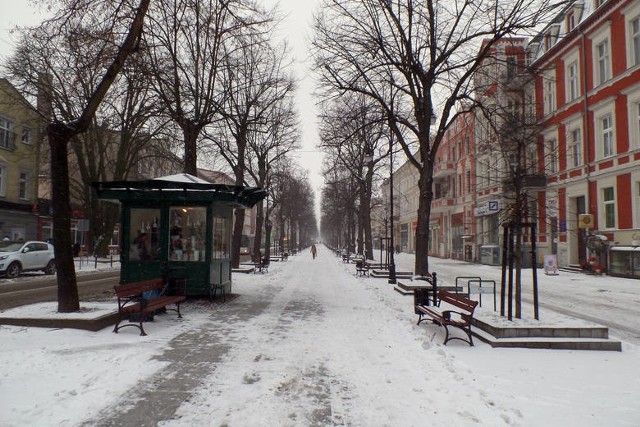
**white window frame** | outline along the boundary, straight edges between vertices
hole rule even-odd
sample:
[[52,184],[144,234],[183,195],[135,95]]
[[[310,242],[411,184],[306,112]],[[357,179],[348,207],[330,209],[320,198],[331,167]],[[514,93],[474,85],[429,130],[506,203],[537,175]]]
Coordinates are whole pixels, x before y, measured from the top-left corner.
[[[616,133],[615,126],[616,122],[615,115],[615,108],[614,99],[610,98],[600,103],[597,107],[593,109],[594,124],[595,134],[596,160],[600,160],[614,156],[616,153]],[[610,117],[611,123],[611,129],[604,129],[604,119]],[[605,145],[609,135],[611,143],[611,152],[607,152]]]
[[4,116],[0,116],[0,147],[11,150],[14,148],[15,135],[13,130],[15,125],[12,120]]
[[[593,73],[594,79],[593,86],[597,87],[609,81],[612,77],[611,51],[612,51],[610,31],[610,24],[607,23],[606,25],[592,36],[592,43]],[[606,45],[606,50],[605,55],[601,57],[599,53],[599,47],[604,44]]]
[[579,51],[576,50],[562,59],[565,65],[565,78],[566,98],[565,102],[569,103],[579,98],[581,94],[580,79],[580,58]]
[[566,162],[567,164],[566,169],[574,169],[582,167],[584,164],[584,153],[585,151],[583,126],[582,117],[571,121],[567,123],[565,128],[566,146]]
[[537,144],[528,144],[526,151],[526,159],[525,170],[530,174],[538,174],[538,148]]
[[601,140],[602,153],[602,157],[605,158],[611,157],[615,155],[615,146],[614,117],[612,113],[608,113],[598,118],[599,122],[599,128]]
[[[625,34],[626,38],[626,50],[627,68],[635,67],[640,65],[640,3],[636,2],[632,2],[630,6],[622,10],[622,14],[624,15],[626,28]],[[637,24],[637,31],[634,31],[633,24],[635,21]]]
[[631,174],[632,188],[632,212],[634,223],[634,228],[640,228],[640,171]]
[[18,189],[19,187],[18,195],[19,199],[24,200],[29,200],[31,196],[30,185],[31,187],[31,172],[24,170],[20,170],[19,175],[19,184]]
[[543,74],[543,87],[544,109],[544,116],[554,113],[556,109],[556,102],[555,71],[551,71]]
[[6,196],[6,192],[8,176],[8,168],[6,164],[2,163],[0,163],[0,197],[4,197]]
[[548,174],[557,174],[559,169],[558,158],[558,140],[554,136],[549,138],[545,138],[545,143],[546,159],[547,159],[545,168]]
[[23,144],[30,145],[32,144],[33,134],[33,132],[31,128],[23,125],[22,130],[21,141]]
[[640,84],[636,84],[621,91],[622,94],[626,96],[627,104],[628,133],[629,143],[629,150],[636,150],[640,149]]
[[[600,205],[602,208],[600,211],[601,229],[608,230],[612,230],[616,229],[617,220],[616,199],[616,188],[614,184],[608,180],[606,182],[602,182],[600,186],[599,197],[600,195]],[[607,209],[613,209],[612,218],[613,224],[608,224],[607,222],[608,214]],[[610,188],[612,192],[613,199],[605,200],[605,191],[609,190]]]

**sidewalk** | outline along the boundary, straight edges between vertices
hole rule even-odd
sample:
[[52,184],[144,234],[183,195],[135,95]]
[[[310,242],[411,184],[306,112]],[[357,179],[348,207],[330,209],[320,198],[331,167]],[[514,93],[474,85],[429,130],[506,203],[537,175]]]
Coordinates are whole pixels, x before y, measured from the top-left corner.
[[234,297],[225,303],[191,302],[184,307],[182,321],[169,314],[144,327],[150,335],[141,338],[132,327],[115,334],[108,329],[97,332],[1,327],[0,363],[6,371],[0,379],[0,392],[4,397],[0,417],[5,425],[127,425],[200,426],[218,425],[241,426],[409,426],[429,424],[437,426],[561,425],[566,426],[635,425],[640,417],[636,403],[640,385],[627,379],[639,376],[638,349],[627,344],[621,353],[493,349],[480,342],[474,348],[455,341],[442,347],[444,331],[434,325],[417,325],[409,299],[394,292],[385,279],[355,278],[355,266],[345,264],[321,246],[316,261],[305,251],[283,263],[274,263],[266,275],[234,275]]

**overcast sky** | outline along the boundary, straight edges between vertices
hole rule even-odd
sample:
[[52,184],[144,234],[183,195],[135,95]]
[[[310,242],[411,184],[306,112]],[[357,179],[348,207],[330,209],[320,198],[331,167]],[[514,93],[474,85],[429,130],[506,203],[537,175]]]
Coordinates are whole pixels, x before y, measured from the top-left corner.
[[[321,167],[321,153],[315,149],[318,141],[315,102],[311,95],[314,88],[313,78],[310,74],[310,65],[307,57],[309,50],[307,46],[311,33],[311,25],[312,15],[320,0],[261,0],[265,4],[269,5],[280,4],[280,9],[287,16],[282,26],[282,33],[289,41],[296,66],[295,74],[299,81],[297,101],[300,116],[302,136],[302,148],[295,156],[298,163],[304,168],[308,169],[311,183],[317,191],[322,186],[322,179],[319,174]],[[16,25],[36,24],[42,17],[34,7],[30,6],[26,0],[0,0],[0,8],[3,12],[0,16],[0,61],[11,53],[13,43],[9,31]]]

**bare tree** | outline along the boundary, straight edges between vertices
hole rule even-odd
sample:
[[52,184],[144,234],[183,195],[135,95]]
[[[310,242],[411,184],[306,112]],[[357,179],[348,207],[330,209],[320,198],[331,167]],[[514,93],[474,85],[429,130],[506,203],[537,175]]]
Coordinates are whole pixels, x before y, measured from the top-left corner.
[[358,204],[357,245],[356,252],[365,255],[367,259],[373,259],[373,249],[371,223],[371,202],[375,171],[388,156],[386,116],[374,102],[360,95],[346,94],[332,101],[329,105],[325,105],[325,110],[321,116],[320,137],[321,141],[320,145],[326,151],[331,152],[330,158],[350,174],[357,186]]
[[[531,263],[534,283],[534,314],[537,319],[538,313],[535,238],[539,221],[538,193],[546,187],[545,160],[539,139],[542,129],[535,116],[536,107],[532,93],[536,76],[524,63],[521,54],[519,60],[504,64],[504,57],[497,56],[486,62],[478,71],[476,80],[485,83],[477,85],[477,91],[492,94],[480,98],[476,111],[478,134],[484,136],[477,141],[478,158],[483,176],[478,178],[486,181],[483,186],[500,189],[506,203],[500,214],[500,222],[503,228],[503,266],[501,315],[505,315],[505,297],[508,293],[508,318],[512,318],[512,302],[515,302],[515,317],[521,319],[522,269],[526,261],[525,240],[530,242],[528,259]],[[495,70],[505,70],[499,74]]]
[[[274,108],[286,98],[291,96],[295,87],[289,69],[286,46],[272,47],[264,34],[254,34],[241,40],[241,44],[232,48],[234,52],[225,56],[225,66],[228,71],[225,76],[224,85],[225,98],[219,110],[222,119],[207,131],[214,143],[218,146],[220,154],[225,158],[233,171],[236,185],[246,185],[247,153],[249,141],[254,141],[269,123]],[[232,248],[232,265],[238,267],[243,228],[245,218],[244,209],[236,209]]]
[[[53,233],[58,274],[58,312],[73,312],[79,310],[79,299],[72,253],[70,233],[71,205],[68,161],[69,143],[74,137],[87,131],[91,125],[94,117],[111,86],[124,66],[126,59],[137,47],[150,0],[94,1],[77,0],[72,2],[60,2],[56,14],[36,28],[24,30],[23,37],[40,41],[41,58],[46,58],[48,75],[38,80],[17,78],[23,88],[46,94],[43,100],[47,105],[43,114],[49,122],[47,132],[51,160]],[[66,92],[73,86],[66,76],[66,59],[71,56],[65,39],[74,38],[79,34],[85,34],[92,42],[92,55],[86,58],[87,67],[95,70],[95,87],[86,97],[71,105],[55,101],[69,98],[62,96],[52,96],[56,92]],[[17,61],[27,55],[28,44],[17,51],[13,60]],[[41,65],[28,62],[20,65],[27,67]],[[42,69],[33,69],[28,75],[33,76]]]
[[188,0],[158,0],[149,17],[148,30],[145,34],[144,49],[148,56],[143,63],[146,67],[145,73],[149,77],[166,113],[182,129],[184,141],[184,173],[197,175],[197,145],[202,130],[214,121],[222,104],[225,93],[221,81],[223,74],[229,71],[226,56],[234,52],[231,48],[242,44],[249,33],[262,31],[262,25],[270,21],[269,17],[263,13],[249,0],[231,0],[227,1],[211,0],[196,1]]
[[351,244],[353,235],[352,228],[356,200],[353,197],[353,181],[350,173],[337,163],[332,161],[335,153],[329,152],[325,157],[325,164],[323,172],[325,183],[322,194],[321,217],[321,226],[323,238],[332,248],[336,249],[347,247]]
[[[247,171],[257,186],[269,191],[271,173],[278,164],[287,160],[286,156],[293,150],[297,148],[300,136],[298,126],[298,120],[292,93],[273,105],[262,123],[249,135],[247,155]],[[256,227],[253,251],[254,260],[260,256],[262,231],[265,224],[270,222],[268,205],[264,208],[268,201],[262,201],[256,205]],[[268,257],[270,250],[270,245],[265,243],[265,250]]]
[[[561,5],[550,0],[523,1],[473,0],[448,1],[380,0],[325,0],[315,22],[315,37],[313,44],[316,63],[324,85],[335,90],[361,93],[375,100],[386,113],[388,123],[409,161],[420,173],[415,273],[421,275],[428,274],[429,221],[433,196],[433,174],[437,151],[447,128],[459,112],[459,103],[472,97],[471,79],[482,60],[489,54],[494,44],[503,38],[534,27],[553,15]],[[432,120],[437,117],[435,131],[431,132]],[[412,142],[417,142],[417,150],[412,150]]]
[[[300,249],[301,244],[308,245],[311,239],[318,235],[314,211],[314,196],[313,191],[306,175],[290,162],[281,162],[278,169],[271,176],[270,194],[272,195],[276,229],[278,237],[278,246],[281,252],[294,249]],[[296,240],[298,235],[302,237],[301,241]]]

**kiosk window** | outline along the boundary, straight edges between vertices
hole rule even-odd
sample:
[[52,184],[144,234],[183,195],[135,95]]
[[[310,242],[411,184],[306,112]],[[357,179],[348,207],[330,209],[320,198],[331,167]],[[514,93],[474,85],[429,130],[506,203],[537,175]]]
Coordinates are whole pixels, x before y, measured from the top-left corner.
[[179,261],[203,261],[205,249],[206,207],[184,207],[171,207],[169,211],[169,256],[170,260]]
[[130,210],[130,231],[129,240],[130,244],[129,249],[129,261],[147,261],[159,259],[160,251],[159,237],[160,209],[142,209],[134,208]]
[[230,233],[229,220],[224,217],[213,217],[213,244],[212,259],[225,259],[229,258],[230,238]]

